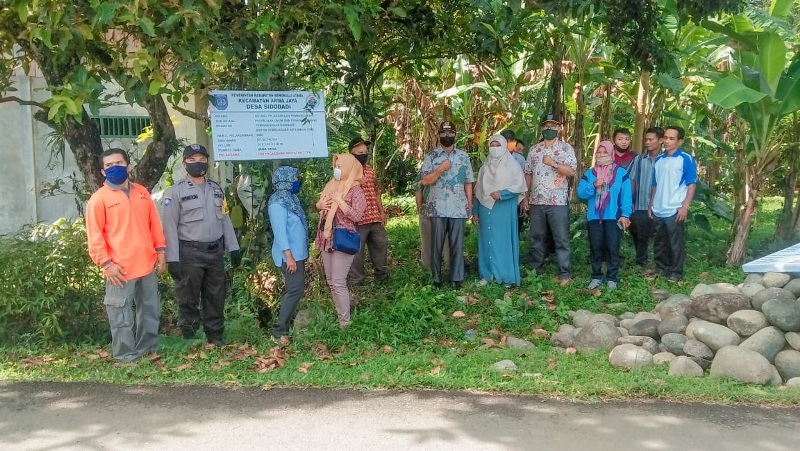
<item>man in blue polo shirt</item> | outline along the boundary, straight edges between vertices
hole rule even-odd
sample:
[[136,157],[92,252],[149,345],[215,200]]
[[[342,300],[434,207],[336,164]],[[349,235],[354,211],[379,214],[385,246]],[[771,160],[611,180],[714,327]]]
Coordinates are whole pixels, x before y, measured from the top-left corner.
[[659,274],[676,283],[682,279],[685,256],[685,245],[684,226],[690,204],[694,196],[697,180],[696,162],[692,156],[684,152],[681,148],[685,135],[684,129],[677,126],[667,126],[664,132],[663,142],[665,151],[655,161],[649,209],[649,215],[654,221],[654,260]]

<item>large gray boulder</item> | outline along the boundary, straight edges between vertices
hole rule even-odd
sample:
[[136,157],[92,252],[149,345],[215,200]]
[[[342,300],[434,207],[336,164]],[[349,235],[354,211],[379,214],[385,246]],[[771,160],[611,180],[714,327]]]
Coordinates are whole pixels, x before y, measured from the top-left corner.
[[752,284],[761,284],[761,281],[763,277],[763,274],[757,273],[751,273],[746,276],[746,277],[743,283],[743,285]]
[[710,367],[714,354],[708,346],[697,340],[693,339],[689,339],[684,346],[684,354],[689,357],[704,369],[706,369]]
[[730,283],[715,283],[709,285],[713,293],[728,293],[739,294],[741,293],[740,289],[736,286]]
[[615,345],[616,341],[621,335],[620,331],[615,327],[605,322],[591,323],[584,327],[576,334],[574,347],[580,352],[591,352],[597,350],[611,350]]
[[633,344],[626,343],[613,348],[609,355],[609,361],[613,366],[632,370],[650,368],[653,364],[653,357],[651,353]]
[[731,314],[726,321],[729,328],[741,336],[745,337],[750,336],[762,329],[769,326],[766,316],[763,313],[756,310],[740,310]]
[[676,294],[671,296],[660,304],[658,308],[658,313],[662,319],[675,314],[679,315],[688,316],[689,310],[692,300],[691,298],[683,294]]
[[563,324],[559,326],[558,332],[568,333],[574,335],[576,329],[573,325],[569,324]]
[[786,343],[783,332],[774,326],[771,326],[760,330],[742,342],[739,346],[744,349],[752,350],[764,356],[770,363],[774,362],[775,357],[784,347]]
[[614,326],[619,326],[619,320],[614,316],[609,314],[603,313],[593,315],[589,320],[589,323],[596,322],[606,322]]
[[796,377],[790,379],[786,381],[785,385],[787,388],[800,389],[800,377]]
[[696,317],[701,319],[719,324],[725,324],[728,317],[733,313],[737,311],[751,308],[750,299],[745,295],[738,293],[711,293],[692,298],[691,309],[691,313]]
[[666,300],[673,295],[668,291],[656,288],[654,288],[650,293],[652,298],[657,302],[662,302]]
[[800,351],[800,333],[794,332],[788,332],[785,334],[785,338],[790,347],[797,351]]
[[700,283],[695,286],[690,294],[690,298],[693,300],[700,296],[713,293],[714,292],[713,288],[706,284]]
[[793,378],[800,377],[800,352],[793,350],[786,350],[779,352],[775,358],[775,366],[783,379],[788,380]]
[[664,347],[666,351],[676,355],[684,355],[684,347],[689,338],[684,335],[677,333],[669,333],[662,336],[661,342]]
[[573,332],[555,332],[551,337],[551,345],[555,347],[565,348],[573,347],[575,343],[575,337]]
[[702,377],[704,373],[703,368],[691,359],[685,356],[677,356],[670,363],[668,373],[670,376],[685,377]]
[[762,285],[754,283],[750,283],[748,284],[744,284],[741,289],[741,293],[750,298],[754,297],[757,293],[765,289]]
[[796,300],[796,297],[790,291],[780,288],[766,288],[760,291],[751,297],[751,302],[752,308],[759,311],[763,311],[762,307],[764,303],[770,300]]
[[710,367],[710,376],[714,378],[730,378],[745,383],[764,385],[770,384],[773,378],[773,367],[766,358],[757,352],[741,348],[737,346],[727,346],[720,349],[717,353]]
[[789,275],[785,273],[770,272],[763,275],[760,284],[766,288],[770,288],[774,287],[781,288],[785,286],[791,279]]
[[527,340],[512,336],[506,336],[506,346],[513,349],[534,349],[537,347],[533,343]]
[[763,304],[762,311],[770,323],[785,332],[800,332],[800,304],[795,300],[770,300]]
[[656,339],[660,338],[658,331],[659,326],[661,321],[654,319],[644,319],[634,323],[627,328],[630,335],[637,336],[647,336]]
[[624,335],[617,339],[616,343],[617,345],[626,344],[632,344],[641,348],[651,353],[652,354],[657,354],[660,350],[658,344],[656,340],[650,337],[644,336],[632,336],[630,335],[626,336]]
[[667,316],[663,316],[664,319],[661,322],[658,327],[658,332],[662,337],[669,333],[684,333],[689,323],[689,321],[686,316],[678,314],[672,314]]
[[784,286],[782,288],[792,293],[796,298],[800,298],[800,279],[792,279]]
[[734,345],[738,345],[742,339],[733,331],[725,326],[707,321],[699,320],[690,323],[687,327],[686,334],[689,338],[693,338],[705,344],[714,352],[725,346]]
[[595,316],[595,313],[582,309],[575,312],[572,317],[573,323],[576,328],[582,328],[589,324],[590,320]]

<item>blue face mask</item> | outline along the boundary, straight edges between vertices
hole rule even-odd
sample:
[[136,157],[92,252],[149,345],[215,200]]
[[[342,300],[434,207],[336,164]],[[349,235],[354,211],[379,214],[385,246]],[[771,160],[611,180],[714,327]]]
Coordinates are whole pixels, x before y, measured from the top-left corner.
[[295,180],[292,185],[291,190],[290,188],[291,193],[295,194],[299,192],[301,188],[302,182],[301,184],[300,180]]
[[128,173],[127,166],[123,166],[117,165],[105,169],[106,178],[111,184],[119,185],[125,182],[128,178]]

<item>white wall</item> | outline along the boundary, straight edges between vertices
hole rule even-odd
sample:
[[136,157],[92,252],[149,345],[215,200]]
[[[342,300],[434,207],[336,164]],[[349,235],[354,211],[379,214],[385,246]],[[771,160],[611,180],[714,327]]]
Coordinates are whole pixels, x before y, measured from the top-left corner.
[[[78,216],[78,208],[69,177],[82,178],[67,144],[63,161],[59,158],[51,159],[51,152],[48,146],[48,134],[53,130],[32,117],[37,107],[23,106],[13,102],[0,103],[0,179],[0,235],[14,233],[27,224],[39,222],[51,222],[63,217],[74,219]],[[17,91],[6,93],[27,100],[43,102],[50,96],[42,77],[19,75],[12,78]],[[210,142],[205,132],[205,125],[171,110],[178,138],[190,143],[201,143],[211,151]],[[104,139],[104,147],[120,147],[131,151],[133,162],[140,158],[148,143],[136,143],[134,139]],[[147,116],[146,110],[136,105],[121,104],[102,109],[101,114],[111,116]],[[192,111],[205,112],[207,105],[201,95],[191,96],[183,108]],[[52,196],[40,194],[44,188],[58,179],[63,181],[62,189],[68,193]],[[185,174],[180,164],[173,161],[170,165],[175,168],[174,176],[176,180]],[[118,101],[124,102],[121,96]]]

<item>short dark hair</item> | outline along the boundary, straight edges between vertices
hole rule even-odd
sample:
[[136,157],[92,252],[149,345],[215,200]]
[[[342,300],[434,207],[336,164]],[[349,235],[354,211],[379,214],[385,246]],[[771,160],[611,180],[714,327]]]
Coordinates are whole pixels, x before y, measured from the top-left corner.
[[685,131],[682,127],[674,125],[670,125],[666,127],[665,126],[665,131],[668,130],[673,130],[677,131],[678,135],[678,139],[684,139],[685,135]]
[[650,127],[645,131],[645,135],[650,134],[654,134],[659,138],[663,138],[664,136],[664,131],[665,130],[660,127]]
[[111,148],[102,152],[99,158],[100,165],[102,168],[104,158],[111,155],[118,154],[122,155],[125,161],[129,166],[130,160],[129,156],[126,151],[120,148]]
[[616,136],[619,134],[624,134],[630,136],[631,136],[631,133],[629,129],[625,128],[618,128],[616,129],[615,129],[612,135],[612,139],[617,137]]

